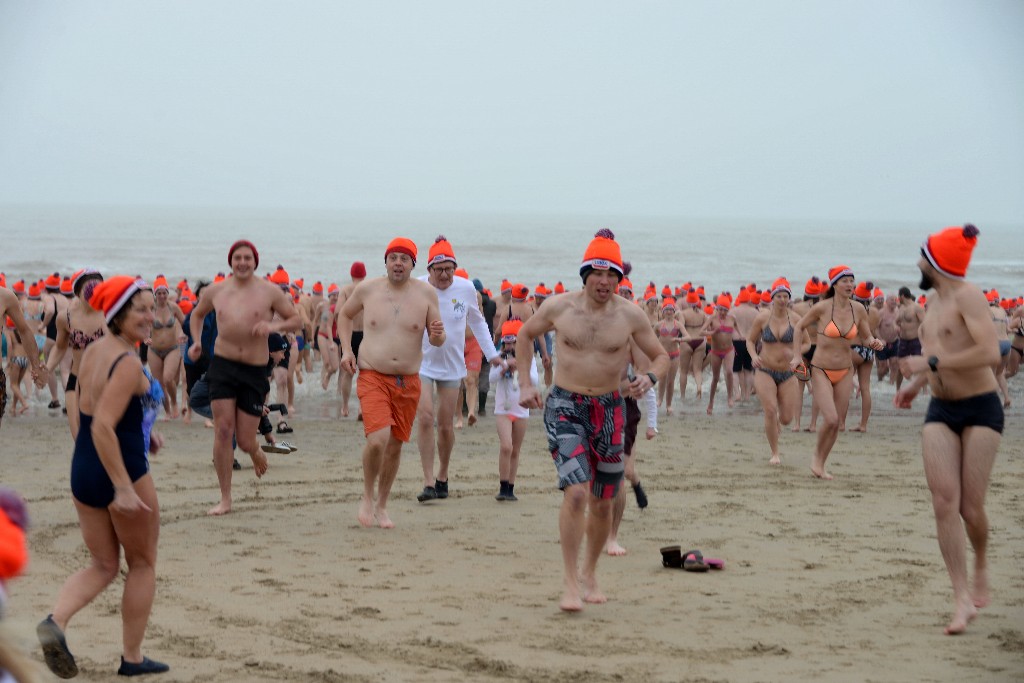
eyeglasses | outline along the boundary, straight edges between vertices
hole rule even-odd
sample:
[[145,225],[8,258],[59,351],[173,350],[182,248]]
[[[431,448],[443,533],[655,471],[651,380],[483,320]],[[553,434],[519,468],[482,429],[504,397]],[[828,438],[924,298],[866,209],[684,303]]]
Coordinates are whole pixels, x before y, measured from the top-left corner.
[[450,266],[444,267],[434,266],[432,269],[434,273],[446,275],[451,275],[455,272],[455,268]]

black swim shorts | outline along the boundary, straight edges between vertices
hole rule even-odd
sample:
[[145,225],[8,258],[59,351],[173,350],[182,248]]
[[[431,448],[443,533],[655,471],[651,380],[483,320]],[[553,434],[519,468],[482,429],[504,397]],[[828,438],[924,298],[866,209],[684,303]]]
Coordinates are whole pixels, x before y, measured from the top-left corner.
[[270,386],[267,378],[265,365],[251,365],[223,358],[215,354],[211,360],[207,376],[210,388],[210,400],[234,399],[239,410],[253,416],[262,417],[264,404]]
[[925,423],[938,422],[946,425],[959,436],[965,428],[975,426],[987,427],[1001,434],[1004,428],[1004,413],[1002,403],[997,392],[991,392],[959,400],[946,400],[933,397],[929,403],[925,418]]

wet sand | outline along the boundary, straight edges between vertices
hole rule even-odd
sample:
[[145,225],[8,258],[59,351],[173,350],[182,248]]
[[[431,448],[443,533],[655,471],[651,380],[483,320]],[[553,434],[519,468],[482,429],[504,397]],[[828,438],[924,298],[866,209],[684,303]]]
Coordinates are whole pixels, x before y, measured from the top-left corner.
[[[219,499],[211,458],[212,431],[200,425],[162,424],[168,445],[152,462],[162,513],[157,595],[143,652],[173,668],[153,680],[219,683],[250,681],[831,681],[1021,681],[1024,676],[1024,468],[1020,408],[1011,410],[988,496],[992,604],[957,638],[941,633],[952,612],[951,590],[937,545],[930,501],[921,466],[919,432],[926,400],[898,414],[890,408],[892,390],[882,386],[868,434],[842,433],[828,465],[836,480],[818,481],[808,471],[813,435],[783,431],[783,466],[770,468],[760,413],[754,403],[728,410],[723,397],[713,418],[689,395],[680,416],[662,417],[658,438],[638,444],[639,470],[651,504],[641,513],[631,495],[619,538],[629,555],[602,558],[598,575],[610,601],[574,615],[560,613],[561,567],[557,519],[560,501],[540,419],[532,417],[516,487],[519,503],[497,503],[497,443],[491,416],[457,434],[449,500],[418,504],[422,475],[415,443],[407,445],[389,511],[397,529],[362,529],[355,520],[361,488],[362,428],[354,419],[331,419],[339,404],[332,394],[303,399],[287,439],[302,449],[290,455],[270,454],[271,470],[258,482],[249,465],[234,475],[235,511],[214,519],[205,513]],[[30,416],[3,419],[0,482],[21,491],[30,504],[32,560],[27,573],[9,586],[8,633],[40,663],[33,626],[48,613],[64,579],[87,561],[67,485],[71,445],[64,418],[36,408]],[[86,681],[112,680],[120,652],[120,579],[72,621],[66,636]],[[700,574],[662,568],[658,547],[675,543],[725,560],[725,570]],[[1016,405],[1021,405],[1020,379],[1013,382]]]

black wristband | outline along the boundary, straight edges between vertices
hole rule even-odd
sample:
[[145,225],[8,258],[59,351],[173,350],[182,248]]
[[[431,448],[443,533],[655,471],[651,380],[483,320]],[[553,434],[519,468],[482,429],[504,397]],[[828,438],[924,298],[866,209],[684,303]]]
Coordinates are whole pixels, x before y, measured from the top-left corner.
[[649,377],[651,381],[652,387],[657,383],[657,379],[656,375],[652,372],[646,372],[647,376]]
[[928,357],[927,362],[931,372],[938,372],[938,365],[939,361],[937,357],[933,355],[933,356]]

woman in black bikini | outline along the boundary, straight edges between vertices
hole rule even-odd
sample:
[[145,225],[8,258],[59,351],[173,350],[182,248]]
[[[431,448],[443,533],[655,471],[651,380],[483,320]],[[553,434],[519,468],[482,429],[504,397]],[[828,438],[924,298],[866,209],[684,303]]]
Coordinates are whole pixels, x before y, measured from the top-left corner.
[[834,477],[825,470],[825,463],[837,438],[841,415],[845,415],[848,409],[853,385],[852,363],[849,349],[855,340],[860,339],[862,345],[878,350],[884,348],[884,343],[872,335],[866,309],[862,306],[853,306],[854,274],[848,266],[840,265],[829,270],[829,287],[823,297],[796,325],[791,369],[795,370],[802,363],[800,343],[805,329],[813,326],[817,331],[817,344],[810,363],[813,392],[819,407],[823,424],[818,428],[816,449],[810,468],[816,477],[829,480]]
[[694,290],[686,294],[686,304],[677,315],[689,339],[680,345],[679,368],[679,395],[680,403],[684,400],[688,377],[692,374],[696,388],[696,397],[700,402],[703,392],[703,367],[707,353],[706,348],[706,338],[700,335],[701,330],[707,318],[702,309],[699,296]]
[[[781,465],[779,447],[780,423],[787,426],[797,414],[800,398],[799,383],[791,367],[796,325],[801,318],[790,308],[791,288],[786,278],[780,278],[773,283],[770,292],[772,306],[759,312],[753,323],[746,342],[755,369],[754,384],[764,412],[765,433],[771,450],[769,465]],[[804,332],[804,341],[809,346],[809,340]]]
[[72,360],[65,387],[65,405],[71,435],[73,440],[77,438],[79,427],[79,420],[77,382],[77,373],[83,353],[88,345],[105,335],[107,327],[103,314],[89,306],[87,301],[94,287],[104,279],[96,270],[85,268],[75,273],[72,279],[72,287],[75,297],[69,305],[65,314],[57,318],[57,340],[54,350],[47,359],[47,367],[51,374],[60,363],[70,345],[72,352]]

